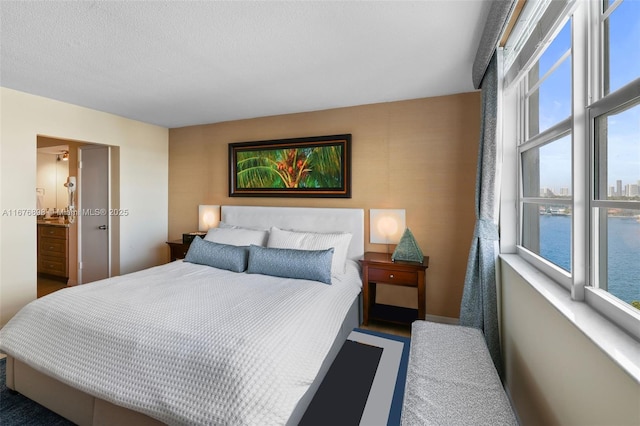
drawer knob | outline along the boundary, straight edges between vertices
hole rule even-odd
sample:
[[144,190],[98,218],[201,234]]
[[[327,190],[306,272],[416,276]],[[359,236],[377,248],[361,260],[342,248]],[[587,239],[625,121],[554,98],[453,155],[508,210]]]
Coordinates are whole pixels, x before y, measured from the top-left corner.
[[395,277],[393,276],[395,275],[391,274],[388,276],[392,279]]

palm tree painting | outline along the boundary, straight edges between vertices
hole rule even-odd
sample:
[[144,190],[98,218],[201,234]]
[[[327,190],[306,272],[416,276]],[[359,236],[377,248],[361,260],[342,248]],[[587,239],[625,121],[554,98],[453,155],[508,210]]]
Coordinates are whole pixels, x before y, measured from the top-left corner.
[[232,169],[230,195],[248,195],[338,197],[350,197],[348,162],[350,158],[350,135],[331,136],[258,142],[236,143],[230,145],[230,159]]

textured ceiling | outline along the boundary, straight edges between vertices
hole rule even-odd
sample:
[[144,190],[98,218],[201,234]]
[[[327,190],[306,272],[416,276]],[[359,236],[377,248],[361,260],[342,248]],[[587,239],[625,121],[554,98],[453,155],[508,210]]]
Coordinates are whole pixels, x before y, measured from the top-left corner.
[[383,2],[355,1],[333,2],[155,1],[0,1],[0,86],[71,103],[170,128],[248,118],[450,94],[472,91],[471,67],[490,5],[490,1],[474,0],[389,1]]

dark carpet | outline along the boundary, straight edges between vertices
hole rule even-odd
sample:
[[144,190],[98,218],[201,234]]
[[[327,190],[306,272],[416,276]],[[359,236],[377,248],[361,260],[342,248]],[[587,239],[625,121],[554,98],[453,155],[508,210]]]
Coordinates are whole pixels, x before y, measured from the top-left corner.
[[53,412],[18,393],[7,388],[5,384],[6,370],[6,358],[0,361],[0,425],[5,426],[23,425],[28,426],[68,426],[74,424]]

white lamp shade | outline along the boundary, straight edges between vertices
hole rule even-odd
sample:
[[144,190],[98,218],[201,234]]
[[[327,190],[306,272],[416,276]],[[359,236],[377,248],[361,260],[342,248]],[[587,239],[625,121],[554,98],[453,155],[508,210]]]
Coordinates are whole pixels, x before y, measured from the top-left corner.
[[405,209],[370,209],[370,243],[377,244],[398,244],[406,227],[405,214]]
[[210,228],[215,227],[219,224],[220,218],[220,205],[199,205],[199,231],[207,232]]

